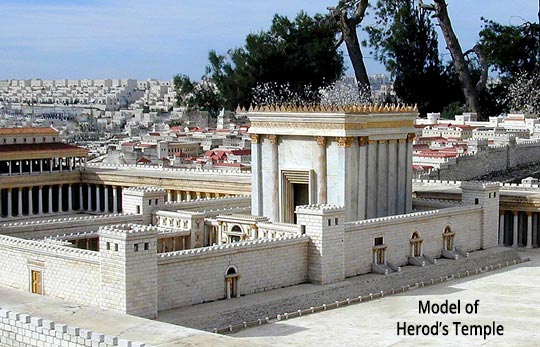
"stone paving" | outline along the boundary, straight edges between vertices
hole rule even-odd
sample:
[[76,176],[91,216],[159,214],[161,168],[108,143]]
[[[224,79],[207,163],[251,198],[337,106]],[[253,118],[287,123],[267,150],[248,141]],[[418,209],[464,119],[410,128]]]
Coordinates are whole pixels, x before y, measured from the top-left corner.
[[[523,257],[530,256],[533,260],[517,266],[491,272],[464,280],[458,280],[397,295],[365,303],[244,330],[232,335],[242,341],[248,340],[255,345],[290,346],[312,346],[322,343],[326,346],[508,346],[539,346],[540,332],[538,328],[540,321],[540,249],[520,253]],[[419,300],[429,300],[442,304],[446,299],[453,303],[460,299],[463,305],[479,299],[478,315],[469,315],[464,313],[453,315],[433,314],[421,316],[418,312]],[[450,325],[449,336],[397,336],[397,322],[405,322],[412,324],[431,325],[438,321]],[[456,336],[453,321],[459,321],[465,324],[489,324],[493,321],[504,326],[504,335],[483,337],[469,336]]]

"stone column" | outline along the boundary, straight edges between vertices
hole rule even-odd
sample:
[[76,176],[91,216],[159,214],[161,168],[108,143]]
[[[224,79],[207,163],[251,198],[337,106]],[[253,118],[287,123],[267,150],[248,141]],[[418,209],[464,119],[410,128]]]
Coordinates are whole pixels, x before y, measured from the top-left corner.
[[397,206],[398,184],[398,172],[397,153],[398,143],[396,139],[388,140],[388,177],[387,200],[387,215],[396,215],[398,210]]
[[73,205],[72,188],[72,184],[68,184],[68,211],[72,211],[73,209]]
[[280,222],[279,207],[279,164],[278,143],[279,139],[277,135],[268,135],[268,139],[271,145],[270,154],[271,166],[270,164],[271,172],[269,186],[269,194],[273,197],[272,202],[271,211],[271,215],[269,216],[273,222]]
[[63,166],[62,164],[63,158],[59,158],[59,170],[61,174],[63,170],[62,166]]
[[101,212],[100,192],[100,186],[98,185],[96,185],[96,210],[97,212]]
[[167,190],[167,202],[172,202],[172,192],[171,190]]
[[43,159],[41,159],[39,160],[40,166],[40,174],[44,173],[43,172]]
[[192,192],[188,191],[186,193],[186,199],[187,201],[191,201],[192,197],[191,199],[191,193]]
[[73,170],[74,162],[74,158],[67,158],[68,163],[69,167],[69,171],[72,172]]
[[33,166],[32,160],[29,160],[29,172],[31,176],[33,173],[32,165]]
[[48,213],[51,214],[53,213],[53,202],[52,193],[53,187],[54,186],[50,185],[48,187]]
[[38,213],[39,215],[43,214],[43,186],[39,186],[38,189]]
[[[23,216],[23,210],[22,193],[22,187],[19,187],[18,190],[18,216]],[[21,162],[21,166],[22,168],[22,164]]]
[[372,184],[367,184],[366,215],[366,219],[369,219],[377,217],[377,205],[378,187],[376,183],[377,175],[378,174],[377,169],[378,141],[370,140],[369,139],[367,153],[368,151],[367,160],[367,177],[368,181],[372,181]]
[[327,147],[327,140],[324,136],[320,136],[316,138],[318,146],[317,171],[318,203],[319,204],[326,204],[327,202]]
[[33,211],[33,187],[28,187],[28,215],[32,215],[34,214]]
[[91,186],[89,183],[87,186],[87,211],[92,211],[91,198],[92,197],[91,190]]
[[84,201],[83,192],[83,187],[82,183],[79,183],[79,210],[82,211],[84,210],[84,206],[83,201]]
[[415,136],[415,133],[409,133],[407,140],[407,148],[406,173],[406,189],[404,193],[405,195],[405,207],[406,209],[404,213],[408,213],[412,212],[412,176],[413,148],[413,144]]
[[201,192],[196,192],[197,201],[198,200],[202,199],[201,198]]
[[51,159],[53,158],[49,159],[49,166],[50,164],[49,168],[49,172],[52,173],[53,171],[53,159]]
[[526,248],[532,248],[532,213],[531,211],[527,211],[527,217],[528,215],[527,222],[527,239]]
[[256,216],[263,216],[263,203],[262,184],[263,186],[262,177],[262,155],[261,136],[258,134],[250,134],[251,142],[252,164],[252,214]]
[[109,213],[109,201],[108,197],[109,197],[108,191],[108,187],[106,184],[104,187],[104,211],[105,213]]
[[12,164],[13,164],[11,160],[10,159],[8,167],[9,171],[7,172],[9,172],[9,176],[13,175],[12,174]]
[[12,197],[12,188],[8,188],[7,191],[7,217],[12,217],[13,210],[12,208],[13,204]]
[[117,188],[116,186],[112,186],[113,206],[113,213],[118,213],[118,209],[117,192]]
[[63,212],[62,199],[62,189],[63,185],[61,184],[59,184],[58,187],[58,212]]
[[504,210],[500,210],[499,225],[499,246],[504,246],[504,239],[505,223],[505,218],[504,214],[505,212]]
[[23,168],[23,162],[21,159],[19,162],[19,174],[22,175],[23,173],[22,166]]
[[378,144],[378,176],[373,178],[373,179],[377,181],[378,190],[377,199],[377,217],[388,216],[388,203],[387,199],[388,191],[388,145],[386,140],[381,140]]
[[513,247],[518,247],[518,227],[519,211],[513,211],[514,216],[513,227]]

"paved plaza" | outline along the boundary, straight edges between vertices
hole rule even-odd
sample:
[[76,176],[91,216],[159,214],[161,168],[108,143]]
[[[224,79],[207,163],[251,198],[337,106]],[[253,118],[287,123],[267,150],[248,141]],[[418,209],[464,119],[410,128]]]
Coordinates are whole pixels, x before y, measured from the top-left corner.
[[[530,256],[532,262],[492,272],[465,280],[458,280],[397,295],[369,302],[245,330],[233,335],[241,340],[247,340],[255,345],[276,346],[315,346],[320,343],[326,346],[472,346],[538,346],[540,339],[540,296],[539,292],[540,284],[536,279],[540,277],[540,254],[539,250],[520,253],[523,257]],[[418,315],[418,301],[428,299],[433,302],[442,303],[446,300],[453,303],[461,299],[462,305],[480,299],[478,314],[474,315],[461,314],[455,315]],[[409,337],[397,336],[397,322],[405,322],[412,324],[432,325],[438,321],[450,325],[449,336],[431,336]],[[456,336],[452,321],[459,321],[465,324],[490,324],[493,320],[504,326],[504,335],[493,337]]]

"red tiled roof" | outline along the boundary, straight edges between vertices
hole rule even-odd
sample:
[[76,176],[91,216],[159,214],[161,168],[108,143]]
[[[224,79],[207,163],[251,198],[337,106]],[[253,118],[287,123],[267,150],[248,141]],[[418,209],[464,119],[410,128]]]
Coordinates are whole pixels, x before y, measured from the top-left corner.
[[138,163],[151,163],[151,160],[148,159],[144,157],[142,157],[138,159],[137,162]]
[[233,155],[251,155],[251,150],[249,149],[245,149],[243,150],[232,150],[229,152]]
[[58,131],[50,127],[25,127],[23,128],[0,128],[0,136],[13,135],[58,135]]
[[0,145],[0,153],[15,152],[40,151],[55,151],[78,150],[84,150],[83,148],[63,143],[56,142],[58,143],[47,143],[25,144],[16,144]]

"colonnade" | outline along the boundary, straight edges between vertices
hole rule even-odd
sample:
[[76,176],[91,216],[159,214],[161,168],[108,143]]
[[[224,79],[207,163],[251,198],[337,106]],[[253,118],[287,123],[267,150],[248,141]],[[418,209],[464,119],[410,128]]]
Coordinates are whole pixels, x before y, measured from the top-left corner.
[[500,210],[499,217],[499,246],[525,247],[527,248],[540,247],[540,212],[511,210]]
[[226,197],[231,196],[231,194],[219,193],[192,191],[177,190],[167,189],[167,197],[166,202],[178,202],[196,200],[196,199],[215,198]]
[[122,211],[121,202],[121,187],[116,186],[72,183],[58,183],[60,184],[22,187],[0,189],[0,217],[6,217],[6,218],[49,214],[66,212],[81,211],[104,213],[116,213]]
[[48,173],[71,172],[80,166],[84,166],[85,158],[79,157],[62,157],[60,158],[32,159],[12,160],[6,160],[0,161],[0,175],[14,176],[15,175],[27,175]]

